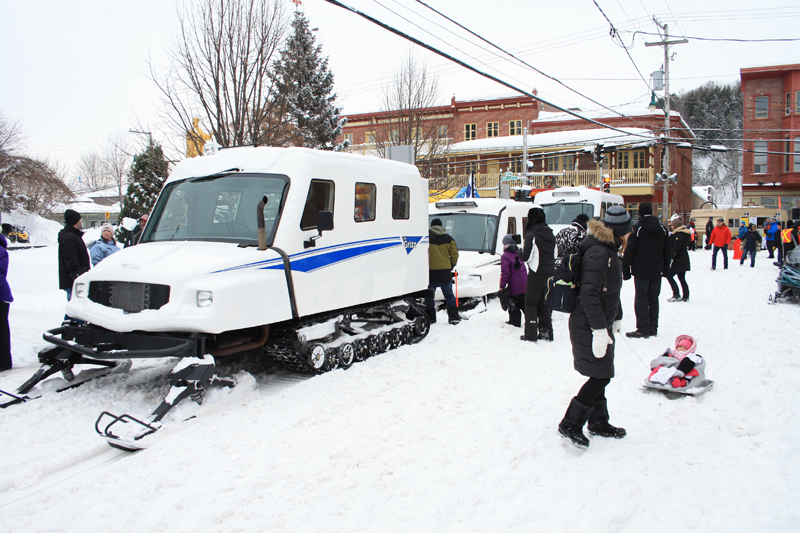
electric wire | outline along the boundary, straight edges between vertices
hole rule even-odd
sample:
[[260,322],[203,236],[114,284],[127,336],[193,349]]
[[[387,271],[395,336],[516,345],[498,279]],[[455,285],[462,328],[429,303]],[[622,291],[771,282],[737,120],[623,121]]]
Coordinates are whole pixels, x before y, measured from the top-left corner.
[[465,68],[480,75],[543,103],[544,104],[567,113],[577,118],[597,125],[601,127],[624,133],[624,130],[587,118],[570,110],[557,105],[497,77],[482,71],[467,63],[389,25],[363,12],[344,4],[338,0],[325,0],[326,2],[351,12],[411,42],[460,65]]

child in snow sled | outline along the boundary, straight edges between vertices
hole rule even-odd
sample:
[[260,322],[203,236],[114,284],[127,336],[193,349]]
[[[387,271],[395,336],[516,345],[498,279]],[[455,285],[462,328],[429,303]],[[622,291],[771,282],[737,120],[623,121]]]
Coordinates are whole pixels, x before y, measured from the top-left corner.
[[695,340],[689,335],[681,335],[676,338],[674,349],[668,349],[660,356],[651,361],[650,367],[652,371],[645,381],[644,386],[661,390],[672,392],[696,395],[701,394],[710,388],[713,382],[706,380],[705,375],[706,362],[703,358],[695,353],[697,345]]

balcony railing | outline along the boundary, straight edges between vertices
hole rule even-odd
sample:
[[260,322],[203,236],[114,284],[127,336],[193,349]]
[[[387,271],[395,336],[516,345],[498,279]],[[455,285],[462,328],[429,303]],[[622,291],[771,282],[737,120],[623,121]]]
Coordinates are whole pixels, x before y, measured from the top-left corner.
[[[557,172],[546,175],[536,175],[525,178],[518,176],[508,178],[500,175],[478,174],[474,176],[476,189],[497,189],[502,182],[508,182],[512,188],[528,186],[535,188],[551,188],[569,186],[577,186],[598,187],[603,183],[603,174],[609,174],[612,187],[628,185],[654,186],[654,169],[649,168],[645,169],[631,169],[600,171],[594,170],[586,170]],[[449,175],[451,176],[433,178],[429,179],[429,188],[432,192],[450,189],[459,189],[468,185],[469,175]]]

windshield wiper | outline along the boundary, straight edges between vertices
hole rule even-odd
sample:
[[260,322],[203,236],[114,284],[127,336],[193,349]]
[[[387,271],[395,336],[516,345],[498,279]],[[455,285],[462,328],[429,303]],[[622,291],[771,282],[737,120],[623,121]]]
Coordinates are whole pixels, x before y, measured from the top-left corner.
[[192,183],[197,182],[208,181],[212,181],[230,174],[242,171],[238,168],[233,168],[210,175],[197,177],[187,179],[186,182]]

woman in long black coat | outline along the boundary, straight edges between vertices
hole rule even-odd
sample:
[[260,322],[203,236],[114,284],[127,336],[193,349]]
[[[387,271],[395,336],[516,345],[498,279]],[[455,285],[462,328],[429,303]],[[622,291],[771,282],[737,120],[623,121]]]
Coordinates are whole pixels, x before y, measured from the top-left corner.
[[555,274],[556,241],[552,230],[546,223],[545,213],[541,207],[534,207],[529,210],[524,245],[519,257],[528,264],[528,274],[525,297],[525,317],[524,334],[520,339],[534,342],[538,340],[553,341],[552,311],[545,306],[545,291],[548,279]]
[[558,427],[558,433],[580,447],[588,447],[589,441],[583,433],[583,426],[588,421],[589,432],[597,436],[621,438],[626,435],[625,429],[610,425],[605,389],[614,375],[614,332],[619,332],[619,322],[621,318],[620,291],[622,284],[622,271],[618,252],[631,228],[631,217],[621,206],[612,206],[607,210],[603,223],[593,219],[589,222],[587,235],[580,245],[582,257],[580,272],[580,285],[578,302],[569,319],[569,330],[575,370],[588,378],[576,396],[572,398],[566,414]]
[[[675,217],[670,221],[673,231],[669,238],[668,245],[670,252],[670,265],[667,278],[674,295],[667,301],[674,302],[680,301],[689,302],[689,288],[685,278],[686,272],[690,271],[690,261],[688,250],[691,240],[691,230],[683,226],[683,217]],[[682,298],[678,285],[673,278],[677,275],[683,294]]]

